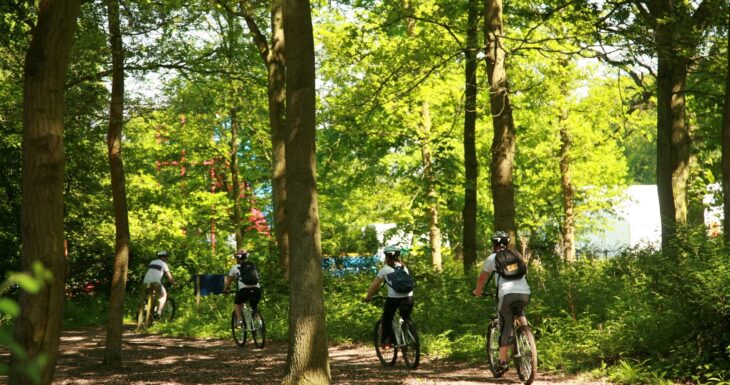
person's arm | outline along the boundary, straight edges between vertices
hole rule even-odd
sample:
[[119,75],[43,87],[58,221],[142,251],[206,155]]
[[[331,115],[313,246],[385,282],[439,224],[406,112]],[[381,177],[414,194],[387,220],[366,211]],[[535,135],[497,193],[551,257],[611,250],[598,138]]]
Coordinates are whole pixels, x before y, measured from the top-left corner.
[[171,286],[174,286],[174,280],[169,269],[165,271],[165,274]]
[[367,292],[365,297],[363,298],[363,302],[367,302],[377,293],[380,288],[382,284],[383,280],[382,278],[376,276],[372,282],[370,287]]
[[476,283],[476,287],[473,291],[474,296],[481,296],[484,290],[484,285],[487,280],[488,279],[490,274],[486,271],[482,270],[478,278]]
[[224,293],[228,293],[229,292],[229,288],[232,280],[232,278],[230,275],[226,275],[224,279],[224,286],[223,291]]

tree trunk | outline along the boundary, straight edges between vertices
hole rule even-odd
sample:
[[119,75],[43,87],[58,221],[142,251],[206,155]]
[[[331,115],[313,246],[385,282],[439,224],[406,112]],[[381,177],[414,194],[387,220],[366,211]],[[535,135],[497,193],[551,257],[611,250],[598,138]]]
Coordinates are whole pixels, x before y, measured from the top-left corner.
[[431,125],[430,111],[428,102],[424,101],[422,105],[422,115],[423,123],[421,137],[422,164],[424,168],[424,177],[426,186],[429,218],[429,240],[431,252],[432,265],[437,271],[442,271],[441,238],[441,233],[439,227],[439,214],[438,205],[439,199],[435,187],[436,182],[433,167],[430,143],[431,139]]
[[465,58],[465,107],[463,144],[464,148],[464,164],[465,170],[463,220],[463,265],[465,271],[469,271],[475,263],[477,258],[477,192],[478,162],[476,154],[475,133],[476,123],[477,73],[477,60],[478,40],[477,33],[478,11],[478,0],[468,0],[468,13]]
[[[35,262],[39,262],[53,274],[53,279],[34,296],[21,291],[19,299],[21,312],[14,325],[14,337],[25,349],[30,360],[45,354],[46,364],[40,372],[41,384],[50,384],[55,370],[65,296],[66,257],[64,253],[63,203],[64,165],[63,126],[64,86],[71,48],[80,8],[80,0],[44,0],[39,4],[37,21],[25,59],[24,75],[22,199],[21,209],[22,269],[29,272]],[[9,384],[31,384],[32,380],[19,371],[12,371],[9,376]],[[20,357],[13,354],[10,367],[15,367]]]
[[242,217],[241,212],[241,199],[240,184],[238,172],[238,140],[239,122],[237,116],[237,111],[234,106],[230,111],[231,126],[230,159],[230,169],[232,186],[233,204],[233,219],[235,234],[236,250],[243,249]]
[[574,197],[572,181],[572,177],[570,169],[570,158],[571,140],[567,125],[568,113],[567,108],[563,108],[559,119],[560,125],[560,135],[561,143],[559,159],[559,164],[561,179],[561,188],[562,192],[564,220],[562,226],[563,250],[563,254],[565,261],[570,263],[574,262],[576,257],[574,219]]
[[110,44],[112,57],[112,83],[107,144],[115,219],[115,232],[116,230],[114,268],[111,286],[109,304],[109,317],[107,326],[106,343],[104,362],[111,367],[122,367],[122,357],[123,313],[127,277],[130,241],[130,235],[125,186],[125,178],[122,154],[122,141],[124,94],[124,51],[120,26],[120,13],[119,0],[107,0]]
[[672,23],[659,23],[656,34],[658,51],[657,92],[657,185],[662,226],[662,246],[666,251],[676,237],[676,226],[686,224],[687,212],[687,188],[689,156],[689,136],[686,124],[685,97],[685,89],[688,67],[687,60],[676,52]]
[[272,40],[268,63],[269,114],[272,136],[272,154],[273,164],[272,187],[275,227],[275,234],[278,246],[280,267],[285,277],[289,277],[289,252],[288,229],[286,218],[286,171],[285,140],[286,136],[285,109],[286,95],[285,86],[285,78],[284,35],[282,17],[282,7],[278,6],[272,12]]
[[321,238],[317,202],[316,179],[315,58],[310,5],[309,0],[285,0],[283,7],[284,31],[286,43],[285,55],[287,59],[286,90],[286,182],[287,196],[286,209],[289,232],[291,270],[298,273],[290,275],[289,340],[286,373],[282,383],[290,385],[307,384],[319,384],[326,385],[331,383],[328,355],[328,340],[326,330],[323,299],[323,276],[321,268]]
[[513,164],[515,149],[515,132],[511,105],[509,97],[509,88],[505,65],[505,59],[506,53],[502,45],[503,28],[502,9],[502,0],[486,0],[485,13],[485,32],[486,58],[491,110],[494,132],[491,150],[490,176],[494,208],[494,229],[507,232],[511,239],[510,244],[514,246],[516,235],[515,205],[513,179]]
[[[725,107],[722,114],[722,197],[723,206],[722,210],[725,215],[722,228],[725,241],[725,247],[730,248],[730,36],[728,36],[727,43],[727,71],[725,74]],[[730,31],[730,17],[728,17],[728,28]]]
[[289,274],[289,249],[288,232],[286,220],[286,179],[285,140],[286,136],[285,105],[286,98],[285,81],[286,77],[284,52],[285,42],[283,23],[282,6],[274,7],[271,13],[271,44],[269,45],[258,27],[254,18],[250,14],[245,14],[244,18],[252,34],[252,38],[267,69],[269,118],[271,130],[272,150],[272,189],[274,220],[274,232],[276,237],[279,254],[279,267],[286,278]]

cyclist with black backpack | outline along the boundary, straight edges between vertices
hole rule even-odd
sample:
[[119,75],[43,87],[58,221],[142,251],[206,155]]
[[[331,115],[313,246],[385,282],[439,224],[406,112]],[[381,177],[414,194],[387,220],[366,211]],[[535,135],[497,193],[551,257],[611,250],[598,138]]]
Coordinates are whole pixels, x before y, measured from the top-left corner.
[[223,293],[228,293],[231,282],[236,279],[238,288],[234,299],[235,311],[237,321],[241,326],[243,323],[243,317],[241,312],[242,306],[248,300],[252,311],[256,311],[259,302],[261,298],[261,289],[259,281],[259,277],[256,266],[253,262],[247,260],[249,254],[247,250],[239,250],[234,253],[237,264],[232,266],[225,278]]
[[397,246],[391,245],[384,248],[385,264],[378,272],[362,301],[368,303],[384,283],[388,286],[388,295],[384,305],[382,320],[382,339],[381,344],[382,348],[391,348],[393,345],[393,336],[392,323],[396,310],[398,310],[403,321],[410,320],[411,311],[414,305],[413,294],[413,288],[414,284],[406,266],[400,260],[401,249]]
[[[519,252],[509,247],[510,238],[508,234],[498,230],[492,237],[493,252],[485,261],[473,292],[474,296],[481,296],[484,290],[484,286],[492,276],[496,276],[495,282],[497,286],[500,337],[499,346],[499,372],[507,372],[507,357],[509,348],[512,344],[514,317],[518,319],[521,325],[527,325],[527,320],[524,313],[524,308],[529,304],[531,291],[526,279],[527,267]],[[521,306],[512,306],[516,304]]]

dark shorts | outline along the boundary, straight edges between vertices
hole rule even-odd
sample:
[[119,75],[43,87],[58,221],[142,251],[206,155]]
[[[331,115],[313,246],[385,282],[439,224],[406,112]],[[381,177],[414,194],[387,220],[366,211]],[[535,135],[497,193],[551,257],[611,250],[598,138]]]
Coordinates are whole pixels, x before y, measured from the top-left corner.
[[239,305],[243,304],[244,302],[248,301],[252,309],[256,309],[259,302],[261,298],[261,288],[257,287],[253,287],[251,288],[242,288],[237,291],[234,300],[234,304]]
[[500,340],[500,346],[507,346],[511,344],[514,338],[513,334],[513,322],[515,317],[524,316],[524,309],[530,302],[530,294],[514,294],[506,294],[500,301],[501,305],[499,312]]

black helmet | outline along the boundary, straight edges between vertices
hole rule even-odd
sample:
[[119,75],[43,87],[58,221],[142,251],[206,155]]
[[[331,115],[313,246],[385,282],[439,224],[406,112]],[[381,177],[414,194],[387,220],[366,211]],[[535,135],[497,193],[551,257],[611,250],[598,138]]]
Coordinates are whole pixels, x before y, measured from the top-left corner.
[[497,231],[492,235],[491,239],[493,247],[502,246],[506,246],[510,243],[510,238],[508,234],[502,231]]
[[239,250],[235,251],[234,256],[236,259],[237,260],[245,260],[248,256],[248,251],[244,249]]
[[162,258],[166,259],[168,258],[170,253],[168,251],[164,250],[163,251],[159,251],[157,252],[157,256],[158,258]]

